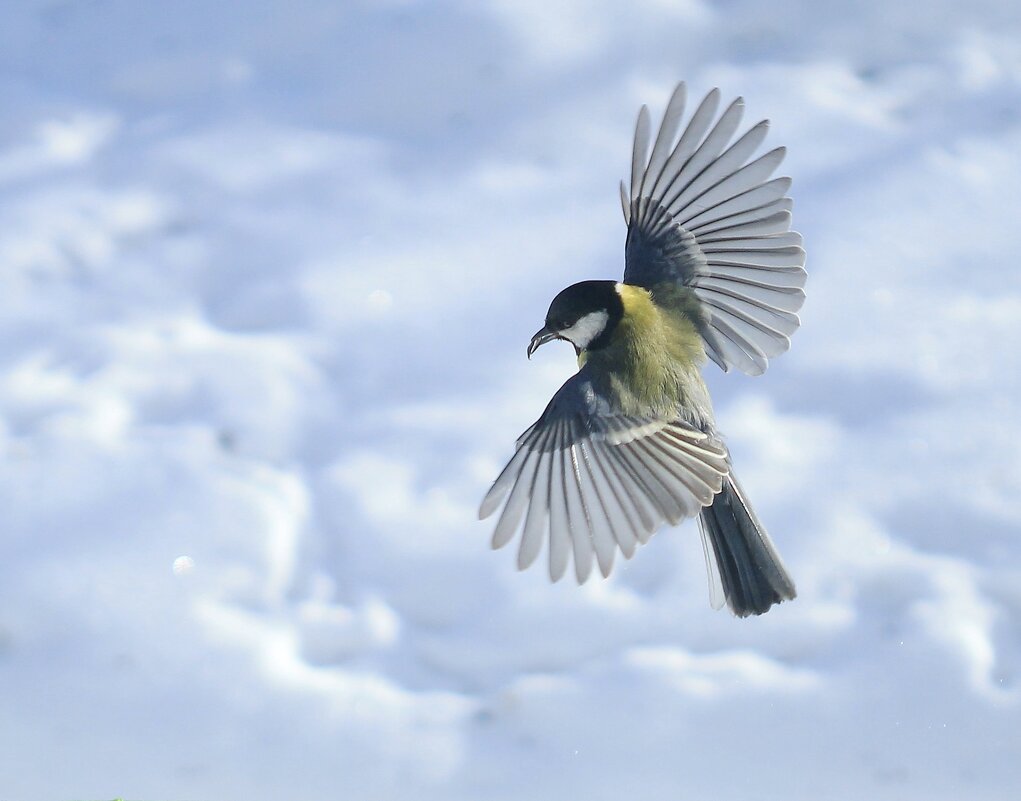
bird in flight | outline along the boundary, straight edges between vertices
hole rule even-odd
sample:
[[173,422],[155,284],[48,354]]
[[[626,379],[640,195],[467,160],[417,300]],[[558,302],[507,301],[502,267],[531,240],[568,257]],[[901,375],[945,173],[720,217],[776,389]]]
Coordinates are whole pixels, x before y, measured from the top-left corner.
[[604,577],[610,574],[617,549],[628,559],[661,526],[697,516],[705,552],[713,607],[727,605],[737,616],[757,615],[796,595],[794,584],[735,476],[727,447],[716,430],[710,397],[700,371],[708,357],[721,368],[759,376],[770,360],[788,349],[804,299],[805,257],[800,234],[791,231],[790,178],[771,178],[786,153],[781,146],[753,159],[768,130],[768,120],[757,123],[731,143],[742,117],[743,100],[734,100],[717,119],[721,93],[714,88],[695,108],[679,136],[687,93],[683,82],[673,92],[650,152],[650,117],[646,106],[640,110],[634,140],[630,186],[621,181],[621,197],[627,232],[623,281],[587,280],[565,288],[552,301],[543,326],[530,341],[527,356],[552,339],[569,341],[577,353],[579,369],[556,393],[539,419],[517,439],[516,451],[483,500],[480,519],[502,508],[491,543],[495,549],[509,544],[520,530],[517,564],[522,570],[532,564],[547,541],[550,579],[561,579],[572,557],[578,583],[588,579],[595,561]]

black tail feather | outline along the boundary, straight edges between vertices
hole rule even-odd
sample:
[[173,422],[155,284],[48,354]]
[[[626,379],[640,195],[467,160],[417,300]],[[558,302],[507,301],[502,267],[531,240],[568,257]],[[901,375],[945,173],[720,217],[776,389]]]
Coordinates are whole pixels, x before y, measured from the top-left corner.
[[746,500],[732,473],[724,482],[712,505],[704,508],[699,516],[699,526],[707,547],[707,558],[715,560],[727,606],[739,617],[762,614],[775,604],[796,597],[795,587],[765,529]]

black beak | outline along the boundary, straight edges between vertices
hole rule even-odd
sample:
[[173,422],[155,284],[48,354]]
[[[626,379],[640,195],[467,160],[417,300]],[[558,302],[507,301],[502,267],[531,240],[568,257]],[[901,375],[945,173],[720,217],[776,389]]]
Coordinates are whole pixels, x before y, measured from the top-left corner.
[[542,345],[554,339],[558,338],[558,334],[547,327],[549,326],[545,326],[533,336],[527,348],[527,355],[530,360],[533,353]]

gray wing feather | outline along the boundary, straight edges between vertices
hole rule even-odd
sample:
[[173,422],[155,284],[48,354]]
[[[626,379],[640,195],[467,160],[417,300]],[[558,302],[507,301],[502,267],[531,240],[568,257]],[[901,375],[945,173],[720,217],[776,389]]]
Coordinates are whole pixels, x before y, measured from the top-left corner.
[[591,572],[594,554],[594,534],[590,511],[586,506],[582,492],[582,483],[577,455],[577,442],[574,431],[574,421],[570,421],[572,439],[563,452],[567,474],[565,478],[566,491],[565,495],[570,531],[572,540],[576,577],[579,584],[584,583]]
[[726,449],[718,439],[693,428],[681,419],[620,415],[606,398],[599,395],[584,368],[559,390],[539,420],[519,438],[516,452],[481,504],[480,517],[491,515],[503,504],[492,541],[494,549],[505,546],[521,531],[517,565],[523,569],[534,563],[545,540],[548,544],[549,574],[555,582],[563,576],[572,558],[578,583],[586,581],[595,562],[604,576],[610,573],[617,548],[628,558],[665,522],[675,523],[698,514],[721,488],[729,469]]
[[648,143],[650,132],[650,118],[647,106],[643,105],[640,110],[636,124],[632,156],[631,193],[631,197],[640,196],[639,191],[644,174],[641,166],[645,163],[646,155],[648,151]]
[[561,419],[554,423],[557,429],[554,448],[549,497],[550,522],[549,527],[549,574],[552,581],[558,581],[564,574],[568,565],[571,546],[571,524],[567,511],[565,477],[566,479],[565,451],[568,446],[568,439],[566,434],[567,420]]
[[513,486],[509,499],[505,505],[493,534],[492,545],[494,549],[503,547],[510,541],[517,529],[523,515],[527,508],[531,478],[535,472],[541,453],[528,447],[519,449],[518,453],[524,452],[526,456],[521,468],[519,478]]
[[[641,189],[640,187],[639,196],[645,195],[645,181],[650,175],[655,178],[661,174],[664,166],[671,152],[671,146],[681,122],[686,101],[686,84],[680,83],[675,89],[668,103],[649,161],[648,168],[643,172]],[[651,185],[648,190],[653,191]]]
[[600,572],[604,577],[608,576],[612,569],[617,538],[616,530],[620,525],[620,520],[614,505],[607,500],[609,489],[605,484],[601,485],[593,466],[586,442],[582,440],[576,444],[577,462],[577,475],[586,517],[590,530]]
[[728,146],[740,123],[744,105],[740,98],[731,103],[714,124],[720,93],[714,88],[699,105],[671,150],[684,109],[683,83],[674,91],[647,162],[649,125],[647,109],[639,115],[632,165],[630,197],[622,183],[622,197],[628,229],[624,282],[653,290],[671,284],[689,288],[700,303],[695,324],[702,335],[707,354],[725,370],[734,367],[755,375],[764,371],[772,358],[789,349],[790,337],[800,324],[796,313],[804,302],[805,256],[800,235],[790,231],[790,178],[769,179],[784,158],[785,148],[776,148],[752,160],[768,131],[768,121],[759,122]]
[[548,517],[548,507],[550,472],[553,450],[549,447],[554,431],[548,428],[541,440],[535,440],[533,444],[519,445],[518,450],[535,448],[541,452],[528,494],[529,505],[519,547],[517,564],[520,569],[525,569],[533,563],[540,552]]

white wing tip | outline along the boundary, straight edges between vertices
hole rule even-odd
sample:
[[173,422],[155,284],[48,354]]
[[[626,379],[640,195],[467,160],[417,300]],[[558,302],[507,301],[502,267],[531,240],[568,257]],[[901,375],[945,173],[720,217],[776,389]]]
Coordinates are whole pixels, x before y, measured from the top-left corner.
[[497,509],[502,498],[501,494],[494,495],[492,488],[484,498],[478,510],[478,519],[481,521],[491,516]]

